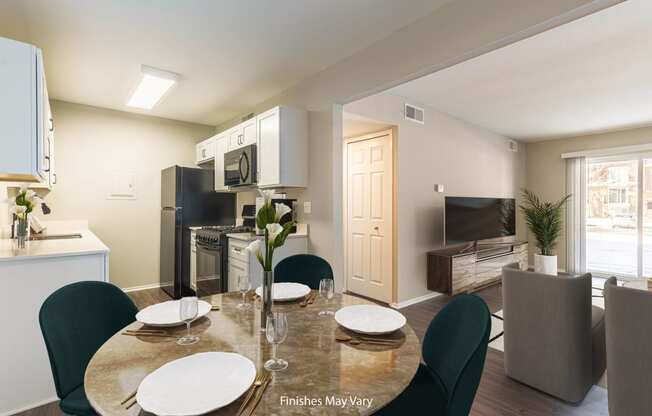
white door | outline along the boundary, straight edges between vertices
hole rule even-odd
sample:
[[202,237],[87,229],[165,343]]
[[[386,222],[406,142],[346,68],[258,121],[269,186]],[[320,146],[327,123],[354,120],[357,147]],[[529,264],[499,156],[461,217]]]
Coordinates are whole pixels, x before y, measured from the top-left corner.
[[390,133],[384,133],[379,136],[370,136],[363,140],[348,142],[347,147],[347,199],[346,203],[347,235],[347,291],[388,303],[392,301],[393,285],[393,251],[392,247],[393,231],[392,211],[393,193],[392,139]]

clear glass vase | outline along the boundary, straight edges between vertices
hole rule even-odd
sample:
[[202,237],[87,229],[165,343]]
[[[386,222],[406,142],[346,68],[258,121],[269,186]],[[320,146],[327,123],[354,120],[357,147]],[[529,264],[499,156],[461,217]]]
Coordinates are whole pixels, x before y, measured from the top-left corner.
[[272,311],[273,304],[272,289],[274,279],[273,278],[273,271],[266,271],[266,269],[263,273],[263,278],[261,306],[261,331],[265,331],[268,316],[271,315]]
[[20,217],[16,219],[14,232],[15,248],[22,249],[26,248],[26,244],[28,240],[29,236],[29,222],[28,218],[20,218]]

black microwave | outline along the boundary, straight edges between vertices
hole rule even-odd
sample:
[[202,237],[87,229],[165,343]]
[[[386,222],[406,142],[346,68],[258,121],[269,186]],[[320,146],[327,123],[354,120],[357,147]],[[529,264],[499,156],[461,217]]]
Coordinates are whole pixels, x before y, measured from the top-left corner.
[[255,185],[257,182],[256,172],[257,174],[257,151],[255,143],[228,152],[224,154],[224,185],[234,187]]

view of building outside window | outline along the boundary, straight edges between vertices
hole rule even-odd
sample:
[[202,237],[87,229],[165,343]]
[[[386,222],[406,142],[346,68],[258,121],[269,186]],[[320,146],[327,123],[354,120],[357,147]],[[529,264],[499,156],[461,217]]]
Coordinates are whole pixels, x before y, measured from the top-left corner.
[[[613,161],[589,161],[587,175],[586,231],[587,256],[587,270],[594,272],[627,276],[652,276],[652,159],[637,159]],[[642,270],[639,272],[639,227],[642,227]],[[639,198],[642,198],[642,224],[639,224]],[[639,163],[643,163],[643,177],[639,179]],[[642,195],[639,195],[639,180],[643,180]]]

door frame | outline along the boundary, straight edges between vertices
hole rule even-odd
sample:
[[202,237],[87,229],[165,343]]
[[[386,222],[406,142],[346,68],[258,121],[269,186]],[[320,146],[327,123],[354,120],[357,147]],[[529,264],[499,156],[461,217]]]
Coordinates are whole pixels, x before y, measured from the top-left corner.
[[392,236],[391,240],[392,250],[392,266],[391,277],[392,293],[389,305],[396,305],[398,297],[397,266],[397,256],[398,252],[397,235],[397,160],[397,148],[396,144],[397,134],[397,126],[390,129],[386,129],[364,135],[343,139],[343,152],[342,165],[343,169],[342,184],[342,230],[343,258],[344,280],[343,284],[345,293],[348,289],[349,264],[348,259],[349,254],[348,249],[348,225],[349,221],[348,214],[348,145],[352,143],[373,139],[385,136],[389,136],[391,156],[392,206]]

